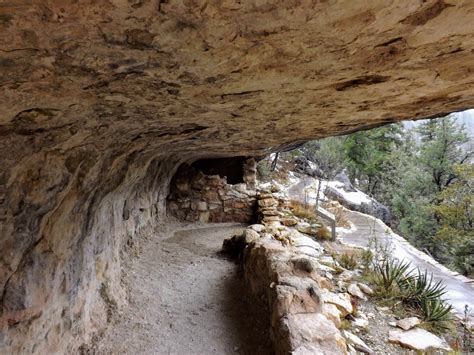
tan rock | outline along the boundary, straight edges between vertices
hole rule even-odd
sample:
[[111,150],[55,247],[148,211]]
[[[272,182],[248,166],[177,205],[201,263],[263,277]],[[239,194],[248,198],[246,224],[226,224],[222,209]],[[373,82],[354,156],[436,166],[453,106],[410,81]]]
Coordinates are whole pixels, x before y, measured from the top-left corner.
[[332,321],[337,328],[340,328],[341,324],[341,316],[342,314],[340,310],[333,304],[328,303],[324,303],[323,308],[323,313],[326,317],[327,318]]
[[199,215],[199,221],[203,223],[205,223],[209,222],[210,212],[201,212]]
[[280,221],[280,217],[275,215],[276,216],[265,216],[262,220],[262,221],[267,222],[269,222]]
[[332,291],[334,287],[333,286],[333,285],[327,278],[323,277],[322,276],[319,280],[320,287],[329,291]]
[[205,195],[204,195],[207,200],[208,201],[212,203],[219,202],[220,202],[220,200],[218,192],[214,190],[210,190],[206,191]]
[[292,218],[283,218],[281,222],[282,222],[283,225],[288,226],[293,226],[297,224],[299,222],[296,219]]
[[353,308],[349,294],[345,293],[334,293],[323,290],[324,291],[322,295],[324,303],[327,303],[335,305],[341,312],[343,317],[347,315],[347,314],[351,314],[353,312]]
[[310,313],[321,312],[322,306],[321,301],[319,296],[319,292],[317,288],[307,289],[299,288],[299,289],[286,285],[277,285],[276,288],[277,297],[274,306],[273,317],[277,320],[289,314]]
[[348,287],[347,290],[349,294],[358,298],[365,300],[367,299],[365,295],[359,288],[355,283],[351,283]]
[[406,331],[399,329],[389,331],[389,342],[399,344],[404,347],[414,350],[421,351],[437,350],[441,350],[450,351],[451,349],[447,343],[442,339],[435,335],[423,329],[419,328],[416,328]]
[[278,204],[276,200],[273,198],[265,198],[267,199],[262,199],[258,200],[258,205],[262,207],[267,207],[276,206]]
[[358,287],[366,294],[370,296],[374,294],[374,291],[370,287],[363,283],[358,283]]
[[344,338],[345,338],[347,343],[351,345],[358,351],[362,352],[366,354],[372,354],[374,353],[360,338],[353,334],[343,329],[342,334]]
[[420,324],[421,322],[421,320],[419,318],[415,317],[411,317],[403,319],[402,319],[396,322],[396,326],[406,331]]
[[301,314],[294,314],[290,315],[284,321],[284,326],[289,332],[289,351],[294,351],[299,354],[309,354],[308,351],[310,351],[314,354],[346,354],[346,344],[338,329],[323,314],[317,313],[305,313]]

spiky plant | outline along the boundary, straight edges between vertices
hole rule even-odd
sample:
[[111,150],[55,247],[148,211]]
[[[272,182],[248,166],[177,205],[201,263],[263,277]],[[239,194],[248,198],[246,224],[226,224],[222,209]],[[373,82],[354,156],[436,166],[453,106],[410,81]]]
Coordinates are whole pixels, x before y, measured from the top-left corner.
[[387,290],[391,290],[395,285],[397,285],[404,282],[403,281],[410,273],[410,263],[394,259],[390,260],[386,260],[376,265],[376,269],[378,276],[378,284]]
[[399,282],[399,286],[402,291],[404,300],[413,305],[420,305],[424,301],[439,299],[446,293],[446,287],[443,285],[441,280],[435,282],[433,279],[433,274],[428,275],[427,270],[423,273],[419,270],[417,276],[410,276],[400,280]]
[[443,325],[443,322],[448,322],[452,320],[451,312],[452,306],[447,304],[447,303],[439,298],[430,299],[426,298],[423,298],[420,305],[420,309],[425,322],[439,323],[439,326],[446,329],[447,327]]

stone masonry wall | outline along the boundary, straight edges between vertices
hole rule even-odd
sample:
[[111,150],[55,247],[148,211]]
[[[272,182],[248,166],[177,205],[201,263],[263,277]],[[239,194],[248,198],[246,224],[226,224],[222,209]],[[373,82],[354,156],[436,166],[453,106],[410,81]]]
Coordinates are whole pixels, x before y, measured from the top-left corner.
[[183,164],[178,170],[172,181],[170,189],[170,194],[168,198],[168,210],[170,214],[181,220],[189,221],[212,222],[237,222],[248,223],[254,220],[256,204],[256,168],[254,159],[245,159],[242,164],[242,170],[243,174],[242,179],[243,183],[231,184],[227,183],[227,178],[217,175],[208,175],[188,164]]

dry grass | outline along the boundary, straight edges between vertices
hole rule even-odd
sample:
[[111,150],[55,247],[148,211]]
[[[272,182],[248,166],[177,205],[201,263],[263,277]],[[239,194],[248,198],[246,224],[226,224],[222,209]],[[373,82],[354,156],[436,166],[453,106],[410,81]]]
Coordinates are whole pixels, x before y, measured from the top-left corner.
[[289,206],[294,216],[295,216],[299,218],[306,219],[312,223],[320,223],[320,219],[319,218],[315,213],[312,206],[307,206],[299,201],[293,200],[289,202]]
[[329,211],[334,214],[336,221],[336,225],[339,227],[346,228],[350,228],[351,226],[348,220],[347,221],[346,213],[343,206],[338,203],[338,202],[333,201],[322,204],[324,205],[322,206]]
[[331,232],[328,227],[324,226],[322,226],[322,227],[318,229],[316,233],[316,237],[319,239],[326,240],[330,240],[332,236],[331,233]]
[[338,257],[338,261],[341,266],[346,269],[350,270],[354,270],[356,267],[358,263],[358,261],[354,253],[351,255],[347,253],[344,253]]

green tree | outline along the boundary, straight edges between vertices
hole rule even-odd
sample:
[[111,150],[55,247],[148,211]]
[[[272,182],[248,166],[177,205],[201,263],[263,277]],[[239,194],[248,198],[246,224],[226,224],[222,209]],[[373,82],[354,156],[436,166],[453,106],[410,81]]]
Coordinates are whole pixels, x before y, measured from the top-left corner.
[[392,170],[392,161],[393,153],[401,143],[401,134],[402,132],[400,124],[393,124],[367,131],[357,132],[346,137],[343,147],[350,176],[353,180],[358,180],[360,188],[369,194],[375,196],[380,191],[383,178],[386,172]]
[[447,247],[450,257],[450,263],[458,270],[467,275],[473,275],[474,273],[474,208],[474,165],[470,164],[453,166],[453,171],[457,178],[450,186],[443,190],[438,195],[438,203],[433,206],[434,212],[439,223],[439,227],[435,235],[435,241]]
[[345,137],[329,137],[319,140],[310,141],[300,148],[302,154],[311,161],[315,162],[324,173],[326,179],[331,179],[345,167],[345,158],[343,146]]
[[[451,204],[449,196],[453,197],[456,191],[463,191],[459,188],[464,185],[459,177],[459,173],[462,169],[455,166],[466,165],[472,155],[472,150],[465,146],[467,139],[464,128],[456,125],[450,116],[440,119],[423,122],[416,130],[421,140],[418,145],[403,148],[404,152],[404,159],[395,174],[400,177],[393,190],[390,205],[399,222],[398,228],[401,233],[417,247],[428,252],[439,261],[446,264],[452,264],[456,251],[453,245],[461,245],[455,240],[466,227],[462,221],[462,210],[459,205]],[[472,190],[462,192],[467,195],[472,195]],[[455,220],[458,225],[456,232]]]
[[457,164],[462,164],[468,161],[472,155],[472,151],[461,148],[468,140],[464,127],[460,127],[456,125],[451,116],[442,119],[430,120],[420,125],[418,129],[421,139],[420,162],[426,171],[431,175],[433,186],[438,192],[441,191],[452,183],[456,177],[453,167]]

